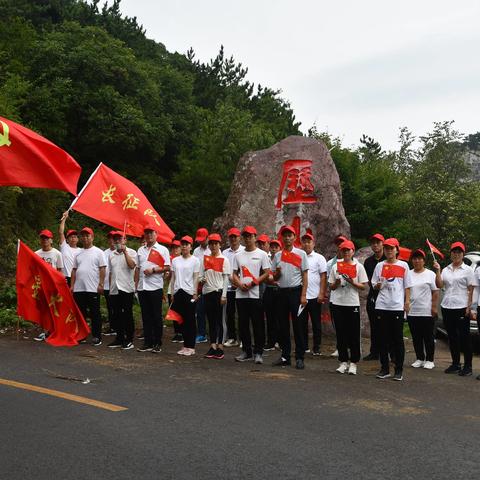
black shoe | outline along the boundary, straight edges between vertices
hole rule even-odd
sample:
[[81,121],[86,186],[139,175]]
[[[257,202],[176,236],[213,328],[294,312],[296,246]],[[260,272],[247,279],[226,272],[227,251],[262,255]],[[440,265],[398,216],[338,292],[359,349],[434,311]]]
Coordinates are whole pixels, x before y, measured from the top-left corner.
[[183,342],[183,336],[180,334],[175,334],[171,340],[171,342],[175,343],[179,343]]
[[480,375],[479,375],[475,378],[478,380],[480,380]]
[[397,373],[396,371],[393,377],[393,380],[397,381],[401,381],[403,380],[403,376],[401,371],[398,371]]
[[472,368],[470,367],[463,367],[458,373],[458,375],[463,377],[466,376],[472,376]]
[[144,336],[143,330],[137,337],[137,339],[142,340],[144,340],[145,337]]
[[371,353],[363,357],[363,361],[375,361],[379,359],[379,355],[373,354]]
[[117,334],[113,329],[109,328],[106,332],[103,333],[103,335],[108,336],[113,336]]
[[123,346],[123,342],[118,342],[120,341],[116,340],[112,342],[107,346],[110,348],[119,348]]
[[275,346],[270,344],[267,344],[266,346],[265,344],[264,351],[271,351],[275,350]]
[[95,337],[92,340],[92,345],[95,346],[99,346],[103,343],[102,342],[101,338]]
[[288,360],[282,357],[280,357],[280,358],[272,363],[272,366],[282,366],[280,367],[290,366],[291,364],[290,360]]
[[144,345],[138,348],[137,349],[138,352],[151,352],[153,349],[153,347],[144,344]]
[[215,358],[216,354],[216,350],[215,349],[211,347],[207,352],[204,357],[207,358]]
[[444,373],[449,374],[458,374],[461,370],[461,366],[459,365],[455,365],[451,364],[447,369],[445,369]]
[[382,369],[377,373],[376,378],[381,379],[383,379],[391,377],[391,376],[388,370],[384,370]]
[[319,356],[321,355],[320,348],[318,347],[314,347],[312,352],[314,356]]
[[304,360],[302,359],[297,359],[295,368],[301,370],[303,370],[305,368],[304,364]]
[[134,347],[134,346],[133,342],[126,342],[122,345],[122,349],[125,350],[133,349]]
[[153,346],[151,350],[153,354],[154,353],[159,353],[163,350],[161,350],[161,346],[158,344],[157,344]]

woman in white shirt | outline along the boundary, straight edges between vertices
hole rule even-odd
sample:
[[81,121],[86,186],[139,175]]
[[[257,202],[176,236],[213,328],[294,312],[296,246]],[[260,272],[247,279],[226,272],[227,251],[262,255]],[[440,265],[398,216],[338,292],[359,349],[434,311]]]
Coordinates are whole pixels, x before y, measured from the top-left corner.
[[[453,373],[463,376],[472,376],[472,347],[470,335],[470,319],[474,280],[474,271],[463,262],[466,247],[460,242],[455,242],[451,245],[450,252],[452,262],[442,271],[437,261],[433,264],[436,274],[436,286],[444,290],[444,295],[441,304],[443,320],[448,334],[452,363],[445,371],[445,373]],[[464,366],[461,368],[460,357],[461,349],[464,353]]]
[[360,359],[361,352],[360,345],[360,306],[359,291],[365,289],[368,284],[368,278],[363,265],[353,259],[355,245],[350,241],[344,241],[339,246],[342,260],[338,260],[332,267],[329,277],[331,309],[336,328],[338,355],[340,364],[336,371],[342,374],[346,372],[353,375],[357,374],[357,364]]
[[435,348],[434,335],[434,319],[437,315],[438,311],[439,290],[435,282],[435,273],[425,267],[426,254],[422,249],[416,249],[411,256],[411,262],[414,268],[410,272],[409,281],[406,285],[406,289],[405,310],[407,314],[407,318],[412,336],[416,357],[417,358],[411,367],[418,368],[434,369],[434,352]]

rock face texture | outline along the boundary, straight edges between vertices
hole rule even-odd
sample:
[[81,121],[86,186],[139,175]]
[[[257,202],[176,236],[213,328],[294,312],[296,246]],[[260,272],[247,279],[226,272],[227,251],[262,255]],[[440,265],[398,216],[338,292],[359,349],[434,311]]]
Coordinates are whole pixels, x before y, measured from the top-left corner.
[[215,220],[213,230],[225,235],[228,228],[234,226],[241,228],[246,225],[254,225],[260,233],[264,233],[276,238],[281,226],[287,224],[293,225],[301,235],[309,228],[315,237],[316,250],[328,257],[335,255],[334,238],[338,235],[350,236],[350,227],[344,212],[339,176],[326,146],[323,142],[310,138],[299,136],[290,136],[267,149],[248,153],[240,159],[223,215]]

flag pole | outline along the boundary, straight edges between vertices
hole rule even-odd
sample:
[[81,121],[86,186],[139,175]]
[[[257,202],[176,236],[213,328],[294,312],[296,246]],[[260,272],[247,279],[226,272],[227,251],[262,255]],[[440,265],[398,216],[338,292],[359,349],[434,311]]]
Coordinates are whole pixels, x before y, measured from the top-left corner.
[[[20,320],[20,317],[17,313],[17,320],[16,331],[17,341],[19,341]],[[18,256],[20,248],[20,239],[17,239],[17,265],[18,263]]]
[[433,251],[431,247],[431,245],[427,237],[426,241],[427,239],[427,245],[428,245],[434,261],[435,262],[437,261]]
[[125,219],[123,233],[123,237],[126,238],[126,231],[127,223],[127,219]]
[[69,207],[67,211],[70,211],[73,207],[79,198],[95,175],[99,169],[103,164],[101,161],[89,178],[82,188]]

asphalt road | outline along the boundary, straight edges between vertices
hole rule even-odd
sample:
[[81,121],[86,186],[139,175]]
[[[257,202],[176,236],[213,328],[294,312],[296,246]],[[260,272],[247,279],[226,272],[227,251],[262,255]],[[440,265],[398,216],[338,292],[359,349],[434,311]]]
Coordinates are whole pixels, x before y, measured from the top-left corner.
[[[230,349],[223,361],[207,360],[198,355],[194,358],[177,358],[174,344],[168,344],[161,354],[126,352],[84,345],[70,349],[55,348],[28,340],[3,337],[0,341],[0,378],[44,387],[126,407],[125,411],[115,412],[0,384],[0,479],[13,479],[217,479],[275,478],[290,479],[327,479],[350,478],[371,479],[478,478],[480,463],[480,380],[443,374],[448,357],[444,346],[440,345],[436,369],[432,371],[405,369],[405,381],[377,380],[374,376],[379,367],[371,362],[361,364],[357,377],[333,373],[338,363],[329,357],[308,357],[304,372],[293,368],[277,369],[268,365],[236,364],[232,359],[239,349]],[[476,357],[474,367],[480,374],[480,361]],[[409,352],[407,362],[414,360]]]

